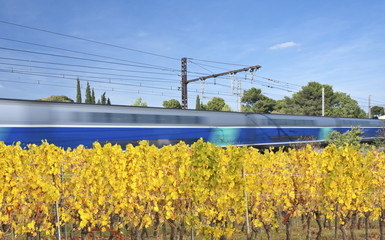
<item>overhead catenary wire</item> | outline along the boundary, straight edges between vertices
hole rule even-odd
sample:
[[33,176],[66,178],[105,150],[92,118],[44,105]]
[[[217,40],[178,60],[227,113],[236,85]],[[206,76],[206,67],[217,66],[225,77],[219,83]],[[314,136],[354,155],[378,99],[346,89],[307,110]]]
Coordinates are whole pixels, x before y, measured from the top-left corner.
[[105,67],[94,66],[84,65],[75,64],[61,63],[55,62],[41,61],[30,59],[11,58],[7,57],[0,57],[0,59],[10,60],[15,61],[19,61],[33,63],[45,64],[54,65],[65,66],[83,68],[88,68],[102,70],[116,71],[123,72],[132,72],[148,74],[167,75],[172,76],[176,76],[176,74],[174,73],[154,72],[125,69],[124,69]]
[[[34,76],[49,77],[61,79],[77,80],[78,75],[74,75],[66,74],[67,75],[54,74],[38,72],[25,71],[13,70],[4,69],[0,69],[0,72],[4,72],[8,73],[17,74],[29,75]],[[157,86],[155,87],[153,83],[151,86],[143,85],[139,85],[127,83],[109,81],[93,80],[94,79],[83,78],[84,82],[85,81],[100,83],[112,84],[116,85],[129,86],[142,87],[158,89],[169,90],[173,90],[172,88],[176,89],[178,88],[174,86],[174,87],[170,86],[170,88],[161,87]]]
[[216,61],[208,60],[193,58],[189,58],[187,59],[198,61],[207,62],[219,64],[225,65],[240,66],[247,67],[250,65],[239,64],[231,63]]
[[0,20],[0,23],[6,24],[19,27],[28,29],[47,33],[64,37],[80,40],[93,43],[112,47],[126,50],[145,54],[154,56],[159,57],[175,60],[180,60],[180,58],[177,58],[164,55],[151,52],[147,51],[140,50],[132,48],[125,47],[114,44],[99,41],[71,35],[52,31],[39,28],[35,27],[28,26],[20,24],[10,22],[2,20]]
[[[117,92],[130,93],[139,94],[154,95],[159,96],[176,97],[180,95],[174,95],[169,93],[159,92],[156,93],[152,92],[148,92],[141,90],[137,90],[117,88],[99,87],[94,87],[95,90],[99,90],[107,92]],[[20,81],[24,79],[16,80],[14,80],[0,79],[0,82],[8,82],[20,84],[26,84],[37,85],[37,86],[41,85],[46,86],[50,86],[66,88],[76,89],[76,86],[64,85],[58,84],[46,83],[43,81],[35,80],[31,80],[31,79],[24,81]],[[84,89],[86,88],[84,87],[80,87]]]
[[[174,81],[179,82],[179,80],[177,79],[166,78],[162,78],[147,76],[129,75],[119,74],[107,73],[90,71],[86,71],[71,69],[56,68],[37,66],[32,65],[20,64],[8,63],[0,62],[0,65],[6,65],[11,67],[12,69],[14,66],[21,67],[36,68],[50,70],[67,71],[72,72],[83,73],[96,74],[110,76],[124,77],[133,78],[139,78],[152,80],[163,81],[168,81],[166,82]],[[108,77],[104,77],[103,78],[114,79],[128,80],[130,79],[112,78]],[[59,75],[68,75],[68,74],[60,73],[56,73]],[[89,77],[93,78],[93,76],[86,76]],[[102,77],[94,77],[97,78],[102,78]],[[73,75],[74,74],[69,74],[71,75]]]
[[175,69],[159,67],[153,67],[142,65],[132,64],[117,62],[107,61],[95,59],[85,58],[81,57],[77,57],[65,55],[56,54],[44,52],[36,51],[21,49],[10,48],[0,47],[0,50],[14,51],[19,52],[34,54],[43,55],[47,56],[64,58],[69,59],[85,61],[103,63],[115,65],[126,66],[142,68],[153,69],[175,72],[179,72],[179,70]]
[[124,62],[138,64],[149,66],[151,67],[164,68],[164,67],[156,65],[139,62],[118,58],[105,56],[103,55],[89,53],[62,48],[51,46],[40,44],[29,42],[12,39],[1,37],[0,36],[0,40],[4,40],[9,41],[21,43],[31,45],[43,47],[52,49],[64,51],[73,53],[82,54],[84,55],[96,57],[108,59],[121,61]]
[[[127,86],[143,88],[158,89],[170,91],[180,91],[179,88],[174,86],[164,87],[164,85],[160,86],[154,86],[154,84],[150,85],[152,86],[141,84],[133,84],[117,82],[109,81],[94,80],[92,79],[83,78],[83,81],[85,81],[97,83],[108,84],[122,86]],[[75,80],[77,79],[77,75],[73,75],[69,77],[65,75],[53,75],[48,73],[44,73],[27,71],[21,71],[13,70],[13,71],[6,69],[0,69],[0,72],[5,72],[15,74],[19,74],[33,76],[37,76],[50,77],[60,79]],[[230,94],[228,94],[220,92],[210,91],[204,92],[210,95],[229,96],[233,96]],[[111,87],[112,91],[118,91],[118,89],[116,88]],[[41,83],[44,80],[33,80]],[[14,82],[11,80],[7,80],[7,82]],[[192,90],[188,92],[196,92]],[[40,83],[35,83],[38,84]]]
[[[194,64],[201,67],[201,68],[205,69],[207,68],[204,68],[201,66],[214,68],[226,71],[229,71],[229,69],[224,68],[211,65],[199,63],[199,64],[194,61],[192,61],[189,59],[188,59],[190,63]],[[214,72],[212,71],[207,69],[207,71],[211,72],[212,73]]]
[[212,73],[214,72],[204,67],[200,64],[195,63],[191,61],[188,61],[193,64],[194,64],[207,71],[208,72]]

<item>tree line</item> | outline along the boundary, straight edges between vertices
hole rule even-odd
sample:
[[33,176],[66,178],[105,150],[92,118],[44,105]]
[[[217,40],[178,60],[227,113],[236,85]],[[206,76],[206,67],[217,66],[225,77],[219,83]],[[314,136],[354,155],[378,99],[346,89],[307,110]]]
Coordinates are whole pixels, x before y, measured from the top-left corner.
[[[84,103],[89,104],[96,104],[107,105],[111,105],[111,103],[110,98],[107,98],[106,96],[106,92],[103,93],[96,103],[94,88],[91,89],[88,81],[87,83],[86,91],[85,95],[85,99]],[[81,94],[80,81],[78,77],[77,82],[77,90],[76,103],[82,103],[82,96]]]
[[[261,89],[253,88],[244,91],[241,99],[242,105],[242,112],[257,113],[291,114],[296,115],[318,116],[322,116],[322,88],[324,89],[325,109],[325,116],[334,117],[345,117],[366,118],[367,116],[364,110],[361,109],[357,101],[351,98],[348,94],[334,91],[331,85],[321,84],[317,82],[310,82],[305,86],[303,86],[301,90],[291,96],[293,97],[284,97],[284,99],[276,100],[270,98],[263,94]],[[221,97],[215,97],[210,101],[205,104],[202,103],[198,94],[196,101],[196,105],[195,109],[200,110],[225,111],[231,111],[231,109],[225,102]],[[163,107],[168,108],[182,108],[181,104],[176,99],[171,99],[171,100],[163,102]],[[372,115],[375,116],[384,115],[384,108],[375,105],[371,110]]]
[[[325,109],[325,116],[334,117],[348,117],[363,118],[367,117],[365,111],[360,108],[357,101],[351,98],[348,94],[341,92],[337,92],[333,90],[332,86],[325,84],[321,84],[317,82],[309,82],[306,86],[302,86],[301,90],[293,94],[292,97],[285,97],[279,100],[272,99],[263,94],[261,89],[253,88],[244,91],[241,99],[242,105],[242,112],[257,113],[290,114],[297,115],[318,116],[322,116],[322,88],[324,89]],[[222,111],[233,111],[223,98],[217,97],[213,98],[205,104],[203,102],[197,94],[195,110]],[[91,104],[111,105],[110,98],[106,97],[106,92],[104,92],[96,103],[94,87],[92,90],[88,81],[85,93],[85,99],[84,103]],[[163,108],[183,109],[181,104],[177,99],[172,99],[163,102]],[[37,99],[43,101],[74,102],[72,99],[62,95],[58,96],[54,95],[47,98]],[[385,114],[383,107],[377,106],[371,107],[371,115],[375,117],[380,116]],[[76,103],[82,103],[82,97],[79,78],[77,80],[77,88]],[[147,103],[140,97],[131,105],[134,106],[147,107]]]
[[[85,99],[84,103],[89,104],[112,105],[111,104],[110,98],[106,98],[106,92],[104,92],[98,100],[96,103],[94,87],[91,91],[91,88],[88,81],[87,84],[85,95]],[[37,99],[35,99],[39,101],[60,102],[68,102],[72,103],[76,102],[72,99],[66,96],[62,95],[52,95],[49,97]],[[77,79],[77,88],[76,103],[82,103],[82,96],[81,92],[80,81],[78,77]]]

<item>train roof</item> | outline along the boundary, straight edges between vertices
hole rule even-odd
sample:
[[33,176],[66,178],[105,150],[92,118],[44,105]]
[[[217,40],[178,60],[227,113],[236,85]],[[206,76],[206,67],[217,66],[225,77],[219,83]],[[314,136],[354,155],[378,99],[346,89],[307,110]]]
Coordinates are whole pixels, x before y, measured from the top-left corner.
[[125,105],[106,105],[92,104],[82,103],[60,102],[35,100],[17,99],[0,98],[0,103],[5,102],[21,103],[36,104],[69,106],[73,107],[82,108],[87,107],[99,109],[109,109],[113,108],[123,110],[124,108],[128,109],[145,110],[158,110],[166,111],[172,113],[179,112],[188,113],[188,115],[194,115],[194,113],[201,113],[198,115],[207,114],[211,115],[215,114],[222,113],[238,115],[260,116],[261,117],[279,119],[283,118],[288,119],[292,119],[294,120],[299,118],[304,119],[329,119],[350,120],[354,120],[354,119],[362,121],[362,120],[369,121],[382,121],[377,119],[357,118],[340,117],[318,116],[297,115],[279,114],[254,113],[234,112],[212,111],[207,110],[185,109],[173,109],[158,107],[145,107]]

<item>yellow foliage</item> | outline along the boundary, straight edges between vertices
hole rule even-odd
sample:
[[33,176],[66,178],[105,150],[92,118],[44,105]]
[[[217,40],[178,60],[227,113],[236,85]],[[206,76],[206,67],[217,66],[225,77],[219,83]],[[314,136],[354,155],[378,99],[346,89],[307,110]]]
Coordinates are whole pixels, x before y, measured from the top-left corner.
[[[23,149],[19,142],[9,147],[0,142],[0,182],[0,219],[1,223],[12,225],[18,235],[28,233],[34,234],[38,231],[53,236],[56,227],[54,223],[55,202],[59,203],[60,224],[71,223],[85,229],[99,228],[105,231],[112,226],[123,228],[128,222],[138,228],[151,227],[155,221],[182,223],[188,228],[194,228],[206,238],[212,236],[216,239],[224,235],[231,236],[234,231],[232,223],[242,224],[245,220],[246,199],[251,223],[255,226],[269,225],[274,228],[278,226],[277,212],[286,212],[288,217],[306,213],[312,215],[316,212],[321,212],[330,219],[336,212],[342,221],[352,211],[363,214],[371,211],[373,218],[378,218],[385,206],[385,153],[373,151],[363,154],[349,146],[338,148],[334,146],[328,147],[321,153],[314,152],[310,146],[300,150],[291,149],[287,151],[270,149],[262,153],[252,148],[229,146],[225,149],[201,140],[189,146],[182,142],[176,145],[157,148],[143,140],[138,147],[127,145],[125,151],[117,145],[94,143],[93,148],[88,149],[83,146],[65,150],[45,142],[40,145],[31,145]],[[115,222],[118,216],[121,222]]]

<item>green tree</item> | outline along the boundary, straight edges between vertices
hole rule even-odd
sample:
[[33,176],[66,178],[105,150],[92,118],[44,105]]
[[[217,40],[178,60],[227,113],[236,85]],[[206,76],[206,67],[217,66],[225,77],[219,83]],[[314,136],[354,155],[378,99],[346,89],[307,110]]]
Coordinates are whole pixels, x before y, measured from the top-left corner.
[[333,91],[332,87],[329,85],[323,85],[317,82],[309,82],[308,85],[302,87],[302,89],[298,92],[293,94],[292,98],[285,97],[284,101],[279,102],[275,108],[275,111],[279,113],[288,114],[304,115],[313,116],[322,116],[322,88],[324,88],[325,96],[325,107],[327,112],[331,106],[333,106],[336,102],[336,98]]
[[101,103],[100,99],[99,98],[97,104],[100,105]]
[[223,99],[219,97],[214,97],[212,100],[207,103],[207,110],[214,111],[221,111],[225,105],[225,103],[224,99]]
[[91,101],[92,105],[93,104],[97,103],[95,101],[95,95],[94,88],[92,88]]
[[291,98],[286,97],[282,100],[277,100],[273,113],[316,116],[322,116],[322,88],[324,88],[325,96],[325,116],[342,117],[350,117],[365,118],[365,113],[358,105],[358,103],[345,93],[334,92],[331,85],[323,85],[317,82],[309,82],[308,85],[302,87],[302,90],[296,93],[295,92]]
[[329,144],[333,144],[339,147],[345,146],[346,144],[351,145],[355,147],[358,147],[363,137],[362,136],[363,131],[358,127],[354,127],[349,131],[342,133],[335,131],[330,132],[327,138],[326,137],[326,142]]
[[269,98],[261,93],[261,89],[257,89],[253,87],[249,90],[245,90],[244,92],[241,100],[244,104],[242,107],[242,112],[248,112],[267,113],[271,113],[276,105],[276,101],[270,98]]
[[179,101],[175,99],[172,99],[168,101],[164,101],[163,103],[163,107],[166,108],[179,109],[183,108],[182,107]]
[[371,112],[372,116],[380,116],[384,115],[384,108],[379,106],[374,106],[371,108]]
[[222,111],[231,112],[232,111],[229,105],[228,104],[224,104],[226,105],[220,110]]
[[203,102],[201,102],[200,106],[200,110],[208,110],[208,109],[207,105],[203,104]]
[[109,98],[107,100],[107,105],[111,105],[111,102]]
[[297,93],[293,94],[292,101],[293,99],[294,104],[301,106],[302,111],[298,115],[318,116],[322,116],[322,88],[324,88],[325,98],[325,106],[326,108],[335,104],[336,103],[334,93],[331,85],[323,85],[317,82],[309,82],[308,85],[302,87],[302,90]]
[[90,87],[89,82],[87,82],[86,93],[85,103],[90,104],[92,103],[91,92],[91,91]]
[[194,109],[198,110],[201,110],[201,103],[199,95],[197,95],[196,102],[196,108]]
[[147,103],[143,101],[142,103],[142,98],[140,97],[131,105],[134,106],[147,107]]
[[41,101],[58,102],[68,102],[73,103],[74,101],[74,100],[66,96],[62,95],[52,95],[52,96],[44,98],[38,99],[37,100],[37,101]]
[[287,114],[298,115],[298,113],[302,111],[300,105],[296,105],[291,98],[285,96],[284,99],[278,100],[276,102],[273,113]]
[[82,101],[81,93],[80,82],[79,78],[77,78],[77,90],[76,103],[81,103]]
[[106,105],[107,101],[106,96],[106,92],[104,92],[101,97],[101,103],[102,105]]
[[357,102],[348,95],[345,93],[338,92],[334,93],[335,103],[327,109],[326,113],[325,114],[326,116],[337,117],[349,117],[364,118],[366,117],[366,113],[359,107]]

